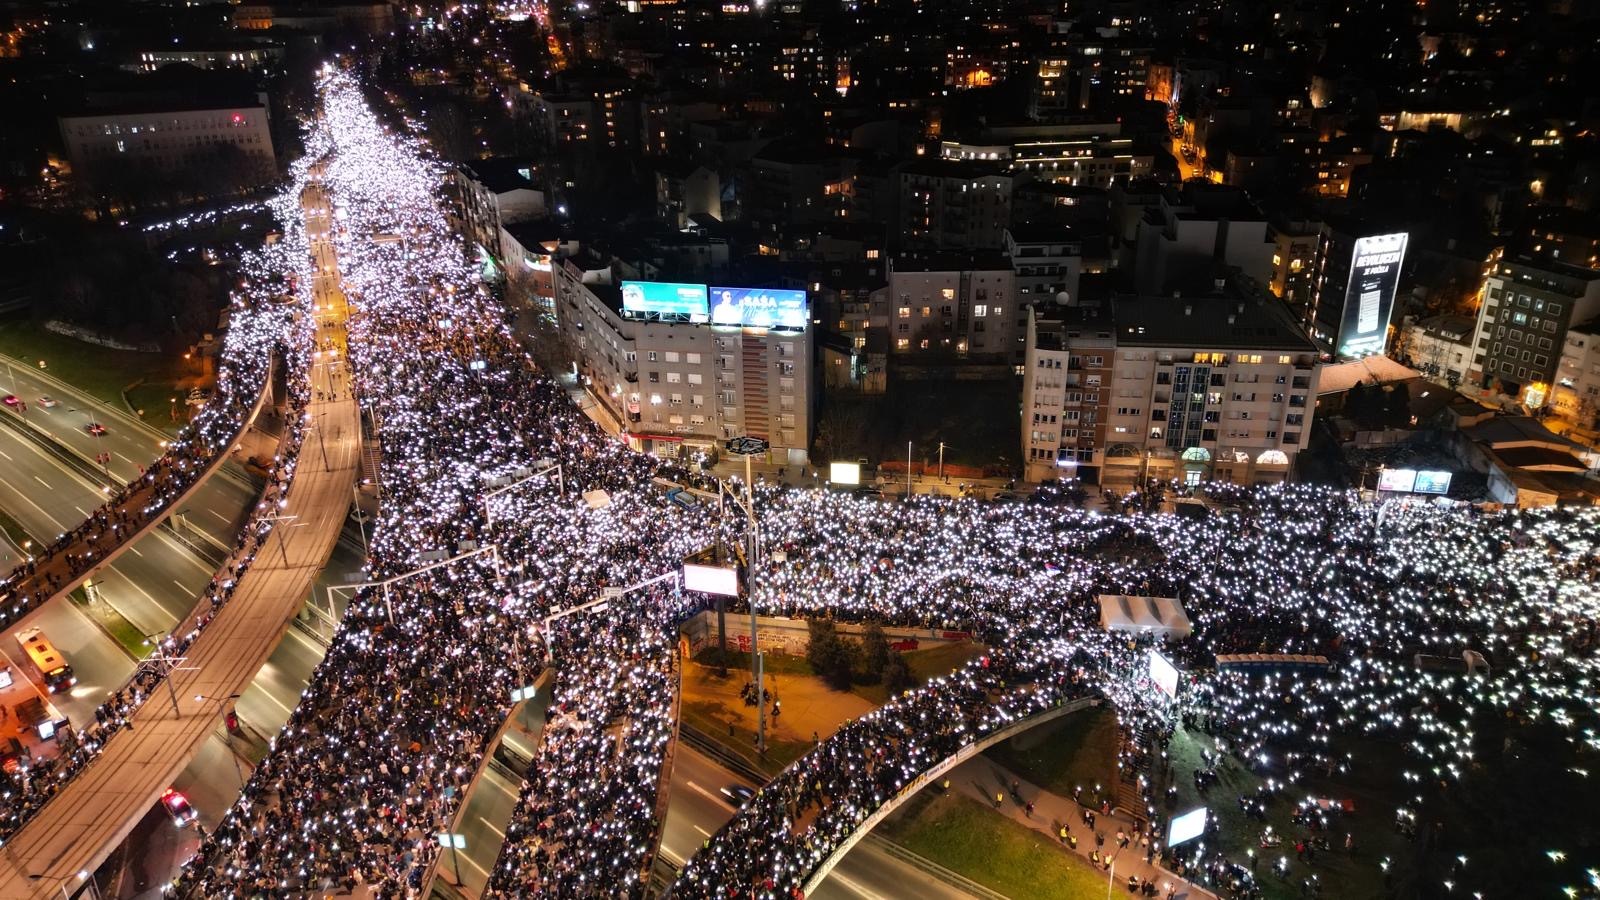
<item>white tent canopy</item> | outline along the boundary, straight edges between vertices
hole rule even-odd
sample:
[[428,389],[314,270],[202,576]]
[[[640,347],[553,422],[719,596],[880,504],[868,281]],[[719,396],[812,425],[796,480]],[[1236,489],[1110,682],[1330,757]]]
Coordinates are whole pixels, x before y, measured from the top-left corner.
[[1179,639],[1189,636],[1192,630],[1189,619],[1178,601],[1174,598],[1121,595],[1098,595],[1101,625],[1107,630],[1160,635],[1165,639]]

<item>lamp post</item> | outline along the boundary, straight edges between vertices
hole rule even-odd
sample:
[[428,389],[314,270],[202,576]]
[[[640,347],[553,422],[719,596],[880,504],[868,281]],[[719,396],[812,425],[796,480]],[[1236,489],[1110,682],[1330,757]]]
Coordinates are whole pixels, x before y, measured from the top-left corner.
[[752,669],[756,691],[757,723],[757,750],[762,754],[765,750],[765,703],[763,661],[758,642],[758,627],[755,585],[755,574],[758,567],[759,545],[757,520],[754,514],[753,475],[753,456],[766,454],[770,446],[767,440],[746,436],[725,441],[724,447],[730,454],[745,457],[745,511],[747,520],[746,539],[747,546],[746,563],[746,592],[750,608]]

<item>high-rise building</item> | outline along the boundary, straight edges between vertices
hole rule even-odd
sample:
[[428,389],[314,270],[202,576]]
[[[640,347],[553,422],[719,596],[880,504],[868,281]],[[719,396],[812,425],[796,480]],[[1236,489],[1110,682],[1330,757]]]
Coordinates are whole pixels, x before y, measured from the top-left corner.
[[1496,388],[1498,393],[1516,397],[1531,408],[1541,408],[1547,402],[1570,324],[1600,317],[1600,270],[1526,258],[1502,261],[1486,279],[1479,312],[1469,382],[1478,388]]

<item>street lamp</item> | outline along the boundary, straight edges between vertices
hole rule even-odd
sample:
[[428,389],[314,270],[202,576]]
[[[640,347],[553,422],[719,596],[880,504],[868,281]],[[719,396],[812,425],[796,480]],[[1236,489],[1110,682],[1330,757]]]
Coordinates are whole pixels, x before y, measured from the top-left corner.
[[466,840],[464,835],[454,832],[440,832],[435,835],[438,846],[451,849],[451,853],[455,878],[455,884],[457,888],[461,887],[462,881],[460,870],[460,852],[466,847]]
[[765,733],[765,699],[762,655],[759,649],[755,582],[759,550],[758,527],[754,511],[752,462],[754,457],[768,453],[770,443],[764,439],[746,436],[724,441],[724,448],[731,454],[744,457],[745,463],[745,510],[747,519],[746,592],[751,614],[751,650],[757,712],[757,750],[763,754],[766,748]]

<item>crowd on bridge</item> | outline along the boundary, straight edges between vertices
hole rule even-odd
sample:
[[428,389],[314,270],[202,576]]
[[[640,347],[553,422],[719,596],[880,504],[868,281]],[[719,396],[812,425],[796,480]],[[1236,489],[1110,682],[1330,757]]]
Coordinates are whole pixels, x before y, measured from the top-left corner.
[[[383,505],[367,565],[375,586],[359,596],[297,710],[231,812],[174,886],[179,895],[198,897],[368,887],[379,897],[418,897],[492,737],[512,707],[511,693],[552,667],[556,698],[488,886],[493,895],[638,896],[660,826],[659,789],[672,726],[675,624],[704,600],[656,586],[584,611],[577,607],[671,570],[725,527],[711,506],[668,503],[653,480],[699,477],[628,450],[583,419],[556,382],[534,369],[443,223],[437,166],[409,140],[381,127],[351,75],[329,72],[307,150],[337,207],[339,259],[354,310],[348,331],[356,389],[381,436]],[[1286,754],[1297,767],[1344,765],[1328,755],[1331,735],[1379,733],[1403,741],[1423,763],[1451,773],[1471,753],[1477,714],[1594,722],[1597,517],[1589,511],[1487,513],[1451,504],[1367,505],[1348,493],[1309,485],[1217,491],[1228,507],[1199,524],[1168,515],[1106,516],[1065,506],[922,497],[896,504],[837,492],[762,486],[755,496],[766,552],[755,571],[753,597],[761,612],[967,629],[992,648],[985,661],[911,691],[824,741],[743,809],[684,869],[678,889],[686,895],[790,896],[870,812],[961,746],[1076,696],[1095,695],[1127,717],[1200,716],[1248,759]],[[1148,641],[1102,629],[1097,595],[1177,596],[1191,617],[1194,634],[1169,645],[1169,655],[1190,673],[1175,702],[1158,694],[1146,672]],[[1320,654],[1330,666],[1317,676],[1218,670],[1215,658],[1231,653]],[[1420,676],[1409,661],[1417,652],[1447,656],[1471,649],[1491,660],[1491,671],[1466,681]]]

